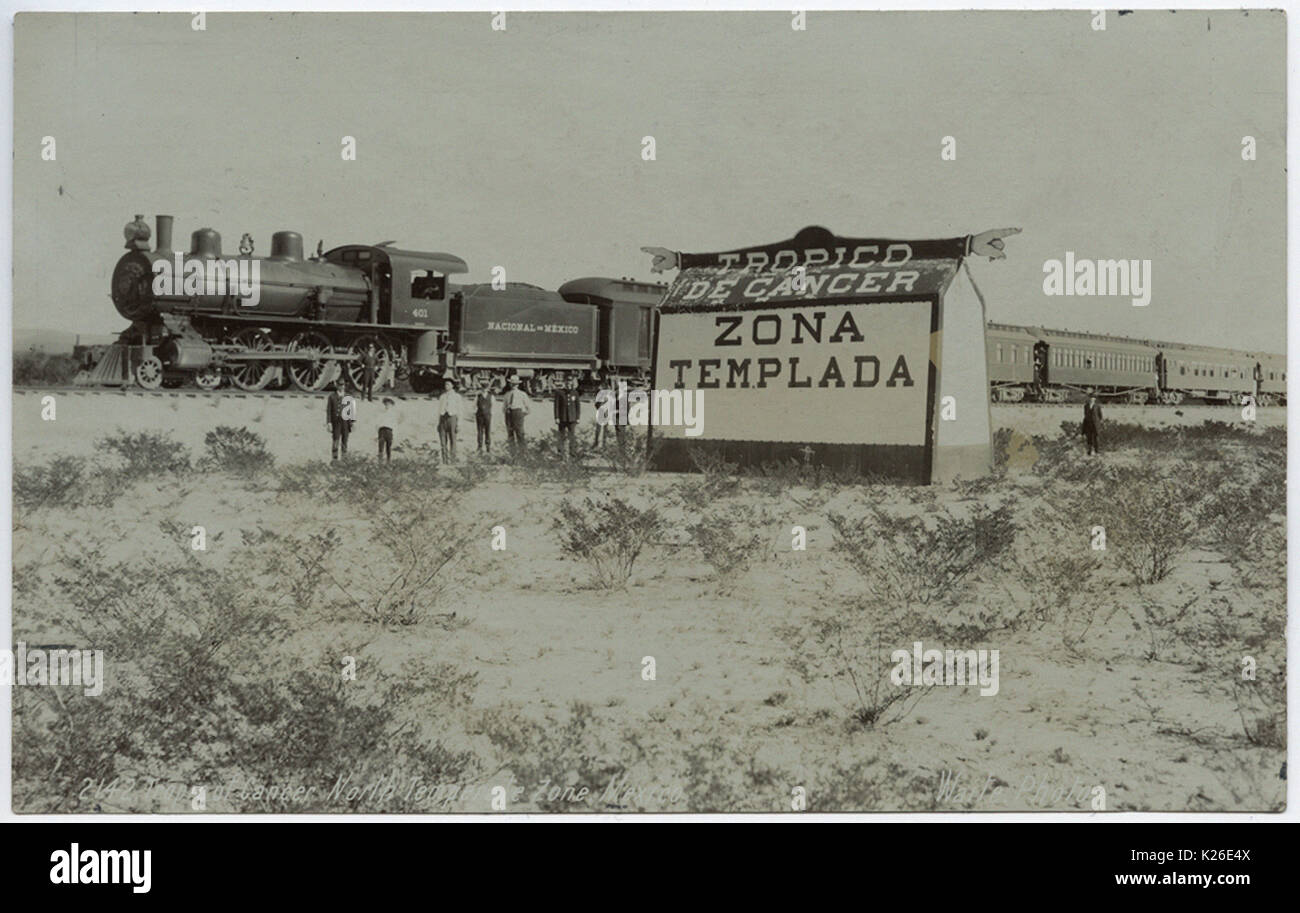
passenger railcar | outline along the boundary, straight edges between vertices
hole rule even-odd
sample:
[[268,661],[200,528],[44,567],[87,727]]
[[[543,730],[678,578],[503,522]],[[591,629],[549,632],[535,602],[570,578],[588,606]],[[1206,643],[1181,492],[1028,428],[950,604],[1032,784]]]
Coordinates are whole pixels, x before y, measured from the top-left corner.
[[1020,402],[1035,393],[1038,378],[1035,369],[1035,351],[1039,341],[1024,329],[1000,324],[989,324],[986,333],[987,359],[992,399],[996,402]]
[[1238,404],[1257,392],[1256,359],[1247,353],[1230,350],[1174,344],[1161,344],[1160,381],[1163,403],[1178,404],[1189,398],[1198,398],[1206,401]]

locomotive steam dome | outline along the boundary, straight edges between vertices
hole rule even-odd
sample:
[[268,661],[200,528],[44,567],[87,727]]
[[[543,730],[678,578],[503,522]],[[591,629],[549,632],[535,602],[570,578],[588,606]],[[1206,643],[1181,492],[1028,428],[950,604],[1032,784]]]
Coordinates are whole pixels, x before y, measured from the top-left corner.
[[192,246],[190,255],[205,258],[218,258],[222,257],[221,248],[221,236],[216,230],[209,228],[203,228],[192,232]]
[[274,233],[272,237],[271,254],[269,259],[287,261],[303,261],[303,239],[300,233],[292,231],[279,231]]

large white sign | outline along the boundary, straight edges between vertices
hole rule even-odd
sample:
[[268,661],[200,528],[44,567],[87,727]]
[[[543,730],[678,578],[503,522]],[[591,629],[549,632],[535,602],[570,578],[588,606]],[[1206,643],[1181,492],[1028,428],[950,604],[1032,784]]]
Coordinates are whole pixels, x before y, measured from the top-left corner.
[[[926,446],[930,406],[929,371],[933,302],[923,301],[848,303],[801,302],[797,305],[750,310],[694,311],[660,314],[654,380],[656,389],[700,390],[704,401],[702,438],[711,440]],[[655,435],[668,439],[684,437],[683,427],[656,426]]]

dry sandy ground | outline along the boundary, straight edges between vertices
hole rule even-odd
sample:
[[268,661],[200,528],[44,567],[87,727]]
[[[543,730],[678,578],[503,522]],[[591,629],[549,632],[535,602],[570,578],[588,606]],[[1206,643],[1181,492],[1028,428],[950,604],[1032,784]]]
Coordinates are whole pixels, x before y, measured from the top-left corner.
[[[876,802],[859,794],[845,809],[928,807],[940,810],[1088,809],[1091,786],[1105,785],[1107,810],[1263,810],[1281,801],[1285,784],[1277,774],[1284,752],[1230,752],[1171,733],[1180,728],[1240,731],[1232,703],[1206,704],[1187,665],[1144,659],[1144,636],[1122,613],[1096,625],[1080,657],[1062,651],[1059,635],[1047,630],[1010,635],[992,646],[1001,649],[1000,693],[984,698],[973,688],[933,688],[902,721],[868,731],[845,726],[843,693],[805,683],[791,671],[781,626],[806,624],[811,609],[852,593],[860,581],[832,551],[827,512],[860,508],[869,497],[902,507],[905,491],[849,488],[830,495],[795,489],[773,497],[751,490],[727,502],[729,508],[765,510],[763,556],[729,595],[716,593],[708,567],[693,549],[673,545],[695,513],[673,497],[682,477],[653,475],[634,480],[597,473],[588,492],[553,483],[531,484],[504,466],[469,494],[467,508],[481,518],[482,531],[443,607],[469,623],[453,633],[428,624],[383,630],[356,619],[314,625],[298,635],[316,648],[347,655],[364,643],[364,659],[396,670],[404,656],[434,658],[480,674],[474,707],[507,707],[530,719],[565,718],[572,700],[588,701],[621,732],[710,751],[727,772],[716,788],[719,797],[742,795],[745,809],[788,810],[793,786],[829,783],[828,764],[894,785]],[[107,558],[145,558],[159,547],[158,519],[206,525],[212,561],[245,530],[259,525],[289,531],[356,524],[348,506],[251,489],[234,479],[197,475],[184,484],[142,485],[112,508],[41,512],[16,540],[16,562],[45,566],[69,537],[84,536],[107,545]],[[322,403],[302,400],[61,394],[56,422],[41,422],[39,394],[14,396],[14,456],[19,465],[64,453],[89,454],[95,438],[116,428],[167,430],[200,455],[204,433],[219,424],[246,426],[262,434],[281,464],[327,456]],[[584,565],[564,559],[551,526],[559,500],[614,489],[636,503],[662,506],[676,531],[643,557],[625,593],[592,589]],[[1232,568],[1211,552],[1193,552],[1157,589],[1171,603],[1195,593],[1230,592],[1239,612],[1283,612],[1268,596],[1234,584]],[[1061,421],[1076,418],[1080,407],[1003,406],[993,408],[995,423],[1028,434],[1056,434]],[[1209,407],[1113,407],[1109,419],[1150,423],[1230,420],[1236,411]],[[430,402],[405,401],[399,443],[435,439]],[[58,638],[42,621],[40,605],[15,605],[15,639]],[[635,775],[671,791],[689,772],[648,766]],[[972,794],[934,800],[935,783],[957,774]],[[781,770],[780,781],[756,788],[744,766]],[[549,431],[549,404],[535,404],[529,432]],[[795,523],[808,528],[808,550],[791,552],[789,529]],[[489,529],[499,523],[507,528],[508,550],[491,551]],[[1132,598],[1128,583],[1111,575],[1112,602]],[[936,493],[940,503],[958,505],[969,496],[948,488]],[[1282,425],[1284,409],[1260,410],[1261,424]],[[1044,482],[1016,469],[1017,484],[1032,492]],[[359,435],[370,458],[369,417],[363,409]],[[643,658],[655,657],[657,680],[642,680]],[[461,423],[472,450],[473,421]],[[505,432],[498,416],[494,430],[500,447]]]

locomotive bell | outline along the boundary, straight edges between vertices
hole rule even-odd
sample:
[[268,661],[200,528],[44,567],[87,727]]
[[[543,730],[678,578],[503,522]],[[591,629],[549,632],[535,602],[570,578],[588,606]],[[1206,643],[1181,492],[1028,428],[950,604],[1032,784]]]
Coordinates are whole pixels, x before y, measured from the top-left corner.
[[301,234],[293,231],[278,231],[273,234],[271,255],[268,259],[299,262],[303,260],[303,240]]
[[192,232],[192,247],[190,252],[191,256],[206,258],[221,258],[221,235],[212,228],[203,228]]

